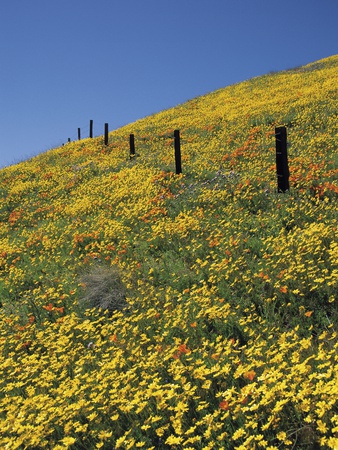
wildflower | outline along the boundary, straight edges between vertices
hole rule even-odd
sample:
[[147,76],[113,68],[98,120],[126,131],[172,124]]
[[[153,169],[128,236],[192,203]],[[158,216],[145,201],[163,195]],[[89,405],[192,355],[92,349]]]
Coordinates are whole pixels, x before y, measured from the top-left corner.
[[219,405],[219,408],[223,410],[227,410],[229,409],[229,405],[228,401],[221,401]]
[[48,303],[50,304],[43,306],[43,308],[49,312],[53,311],[53,307],[52,303]]
[[234,433],[233,432],[232,438],[234,441],[239,439],[244,436],[245,436],[246,433],[244,429],[242,428],[237,429]]
[[244,372],[244,376],[243,374],[244,378],[249,379],[247,380],[253,381],[254,377],[255,379],[256,373],[254,370],[250,370],[252,371],[249,371],[245,373]]
[[76,439],[72,437],[68,436],[64,437],[60,442],[62,442],[64,445],[69,446],[70,446],[76,442]]
[[178,352],[181,354],[186,354],[191,353],[191,350],[187,347],[185,343],[178,346]]
[[99,432],[98,436],[100,440],[107,439],[111,437],[113,433],[112,431],[108,432],[103,430]]
[[183,441],[183,437],[171,435],[166,439],[165,444],[170,445],[178,445]]

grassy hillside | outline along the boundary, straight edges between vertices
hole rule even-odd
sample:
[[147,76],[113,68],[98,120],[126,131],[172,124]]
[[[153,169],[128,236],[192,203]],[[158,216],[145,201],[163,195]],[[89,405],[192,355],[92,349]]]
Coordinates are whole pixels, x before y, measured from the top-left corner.
[[[109,146],[104,146],[102,137],[74,142],[0,171],[1,204],[0,209],[0,340],[0,448],[5,449],[191,449],[338,449],[337,293],[338,273],[337,193],[338,55],[303,67],[259,77],[219,90],[111,132]],[[291,191],[277,194],[274,127],[286,124],[288,131]],[[183,175],[174,174],[173,129],[181,130]],[[134,132],[137,156],[129,158],[129,134]]]

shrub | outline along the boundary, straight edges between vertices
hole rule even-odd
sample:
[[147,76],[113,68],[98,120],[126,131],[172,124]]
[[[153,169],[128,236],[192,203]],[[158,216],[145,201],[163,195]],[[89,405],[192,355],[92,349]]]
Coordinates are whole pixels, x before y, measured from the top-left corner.
[[80,304],[89,309],[94,308],[111,313],[122,310],[127,306],[126,297],[126,288],[121,275],[119,267],[114,265],[110,266],[101,265],[93,267],[86,273],[81,276],[81,283],[84,289],[84,294],[80,299]]

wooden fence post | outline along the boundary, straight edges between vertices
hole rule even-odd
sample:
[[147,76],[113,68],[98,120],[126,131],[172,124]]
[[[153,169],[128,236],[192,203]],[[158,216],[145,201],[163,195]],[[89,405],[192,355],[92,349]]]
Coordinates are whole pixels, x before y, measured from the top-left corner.
[[93,138],[93,120],[90,120],[89,136],[91,138]]
[[78,140],[81,140],[81,131],[79,127],[78,130]]
[[178,174],[182,173],[181,158],[180,136],[180,131],[178,130],[174,130],[174,138],[175,156],[176,174]]
[[129,138],[130,148],[130,158],[134,157],[135,155],[135,141],[134,134],[130,134]]
[[107,145],[108,145],[108,123],[105,123],[104,130],[104,144]]
[[68,143],[72,142],[71,141],[70,137],[69,139],[68,137]]
[[285,126],[275,128],[276,150],[276,168],[277,174],[278,192],[286,192],[289,188],[289,172],[287,150],[287,130]]

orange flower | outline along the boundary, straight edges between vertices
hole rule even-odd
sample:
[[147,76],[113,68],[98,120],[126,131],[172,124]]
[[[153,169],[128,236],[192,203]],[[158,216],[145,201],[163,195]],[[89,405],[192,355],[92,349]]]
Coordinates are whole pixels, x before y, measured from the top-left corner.
[[305,312],[304,315],[307,317],[311,317],[311,316],[313,313],[313,311],[307,311],[309,312]]
[[248,403],[249,397],[245,397],[241,402],[242,405],[246,405]]
[[245,373],[244,372],[244,376],[243,374],[244,378],[249,379],[247,380],[253,381],[254,377],[255,379],[256,373],[254,370],[250,370],[252,371],[249,371]]
[[172,357],[177,360],[178,359],[180,358],[180,352],[175,352]]
[[186,344],[182,344],[178,346],[178,350],[180,353],[184,353],[185,354],[190,353],[190,349],[186,347]]
[[219,244],[219,240],[216,238],[214,239],[209,242],[209,246],[212,247],[218,246]]
[[223,410],[227,410],[229,409],[229,405],[228,401],[221,401],[219,405],[219,408]]
[[178,350],[173,354],[173,358],[175,359],[179,359],[182,353],[183,354],[191,353],[191,350],[187,347],[185,343],[184,344],[180,344],[178,347]]
[[53,306],[50,302],[48,305],[43,306],[44,309],[50,312],[53,311]]
[[283,293],[287,293],[288,291],[288,290],[287,286],[281,286],[280,288],[280,292]]
[[21,348],[24,349],[29,349],[30,346],[32,342],[31,341],[27,341],[27,342],[22,343]]
[[281,279],[283,277],[286,272],[286,270],[285,269],[281,271],[277,276],[277,278]]
[[269,278],[268,274],[265,274],[262,270],[258,275],[258,277],[262,278],[264,280],[270,279]]

